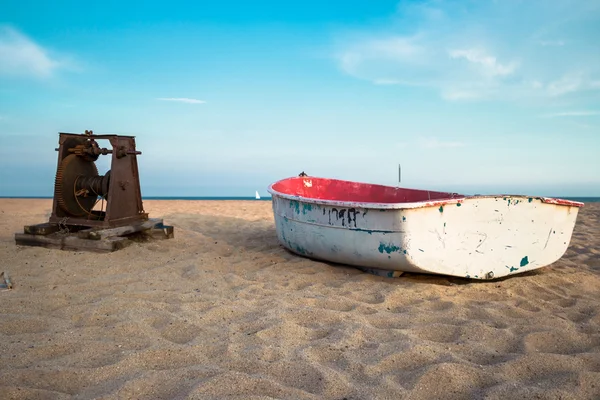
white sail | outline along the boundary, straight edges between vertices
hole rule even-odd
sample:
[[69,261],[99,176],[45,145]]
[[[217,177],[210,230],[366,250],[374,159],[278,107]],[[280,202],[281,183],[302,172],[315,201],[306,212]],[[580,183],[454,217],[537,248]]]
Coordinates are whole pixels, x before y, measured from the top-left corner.
[[256,199],[260,199],[260,196],[257,190],[255,193],[255,195]]

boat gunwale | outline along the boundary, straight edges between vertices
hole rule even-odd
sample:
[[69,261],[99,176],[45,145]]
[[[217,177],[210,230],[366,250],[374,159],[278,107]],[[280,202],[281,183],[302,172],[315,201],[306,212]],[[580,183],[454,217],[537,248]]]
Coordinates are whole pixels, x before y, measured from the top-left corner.
[[[288,177],[273,183],[268,187],[267,191],[275,198],[275,196],[290,200],[301,201],[305,203],[352,208],[375,209],[397,210],[404,209],[411,209],[442,206],[448,204],[454,204],[461,203],[467,200],[472,200],[488,198],[501,198],[536,199],[541,201],[546,204],[551,204],[560,206],[579,207],[583,207],[585,203],[564,199],[540,196],[531,196],[519,194],[515,195],[507,194],[477,195],[463,195],[455,193],[458,197],[441,198],[436,200],[426,200],[414,202],[379,203],[375,202],[362,202],[335,200],[328,200],[288,194],[276,190],[272,187],[279,183],[300,177]],[[350,183],[355,183],[369,185],[386,186],[390,188],[396,188],[391,186],[333,179],[309,176],[301,178],[310,179],[322,179],[335,180]],[[398,189],[429,191],[425,189],[414,189],[402,187]],[[449,195],[454,193],[447,192]]]

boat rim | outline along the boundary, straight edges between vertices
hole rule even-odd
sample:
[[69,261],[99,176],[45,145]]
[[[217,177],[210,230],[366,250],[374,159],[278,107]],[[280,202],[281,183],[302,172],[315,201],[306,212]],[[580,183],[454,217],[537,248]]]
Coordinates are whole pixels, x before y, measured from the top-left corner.
[[[414,202],[380,203],[374,202],[359,202],[336,200],[317,199],[308,197],[286,194],[278,191],[273,188],[274,185],[287,180],[299,178],[312,179],[326,179],[359,184],[384,186],[395,188],[387,185],[375,184],[312,176],[304,177],[291,177],[282,179],[270,184],[267,190],[274,198],[275,196],[305,203],[317,204],[350,208],[377,209],[407,209],[431,207],[436,207],[448,204],[455,204],[462,203],[466,200],[470,200],[488,198],[498,198],[536,199],[548,204],[552,204],[562,206],[583,207],[584,203],[576,201],[542,196],[531,196],[520,194],[501,194],[479,195],[463,195],[455,193],[458,197],[452,197],[444,199],[430,200],[426,200]],[[429,191],[425,189],[414,189],[402,187],[397,187],[400,189]]]

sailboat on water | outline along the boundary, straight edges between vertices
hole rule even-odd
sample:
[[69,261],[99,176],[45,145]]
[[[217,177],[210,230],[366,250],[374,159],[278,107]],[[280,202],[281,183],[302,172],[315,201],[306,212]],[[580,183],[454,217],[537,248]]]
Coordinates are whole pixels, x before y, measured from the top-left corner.
[[259,195],[258,191],[255,191],[255,197],[257,200],[260,199],[260,195]]

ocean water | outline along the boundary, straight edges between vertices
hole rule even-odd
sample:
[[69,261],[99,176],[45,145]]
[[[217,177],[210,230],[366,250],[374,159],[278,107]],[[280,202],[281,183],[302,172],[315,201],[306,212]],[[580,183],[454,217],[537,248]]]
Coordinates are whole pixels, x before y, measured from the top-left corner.
[[600,202],[600,197],[564,197],[564,199],[569,200],[581,202],[586,203],[593,203]]
[[[260,199],[256,199],[253,197],[176,197],[178,196],[170,197],[164,197],[150,196],[148,197],[143,197],[144,200],[246,200],[267,201],[271,201],[272,197],[261,197]],[[554,196],[547,196],[551,197],[581,202],[586,203],[593,203],[600,202],[600,197],[576,197]]]
[[211,200],[215,201],[234,200],[243,200],[266,201],[271,201],[271,197],[262,197],[259,199],[255,199],[255,197],[221,197],[217,196],[209,197],[205,197],[201,196],[197,197],[193,197],[185,196],[187,197],[170,196],[166,197],[160,196],[143,196],[143,200]]
[[[142,200],[210,200],[214,201],[233,200],[242,200],[265,201],[271,201],[271,197],[262,197],[259,199],[255,199],[255,197],[230,197],[208,196],[209,197],[201,196],[196,197],[190,196],[142,196]],[[0,196],[0,199],[52,199],[52,196]]]
[[[259,199],[255,199],[255,197],[234,197],[204,196],[193,197],[187,196],[143,196],[143,200],[201,200],[216,201],[239,200],[267,201],[271,201],[272,197],[262,197]],[[600,202],[600,197],[582,197],[548,196],[562,199],[576,201],[586,203],[596,203]],[[0,196],[0,198],[9,198],[16,199],[20,198],[27,199],[52,199],[52,196]]]

